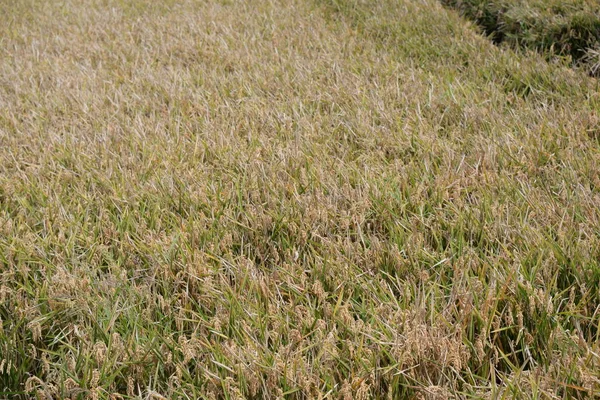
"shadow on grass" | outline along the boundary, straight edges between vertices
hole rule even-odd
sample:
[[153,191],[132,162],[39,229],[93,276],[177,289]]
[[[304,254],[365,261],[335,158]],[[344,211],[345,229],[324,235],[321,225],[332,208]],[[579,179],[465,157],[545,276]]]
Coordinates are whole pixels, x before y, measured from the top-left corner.
[[574,66],[584,65],[590,75],[598,77],[600,73],[600,57],[597,52],[600,45],[600,15],[596,9],[586,3],[571,4],[570,8],[568,2],[548,2],[541,5],[532,0],[527,4],[513,0],[494,1],[490,0],[440,0],[443,5],[460,11],[463,15],[477,23],[495,44],[507,43],[511,46],[536,50],[550,58],[557,56],[569,58]]

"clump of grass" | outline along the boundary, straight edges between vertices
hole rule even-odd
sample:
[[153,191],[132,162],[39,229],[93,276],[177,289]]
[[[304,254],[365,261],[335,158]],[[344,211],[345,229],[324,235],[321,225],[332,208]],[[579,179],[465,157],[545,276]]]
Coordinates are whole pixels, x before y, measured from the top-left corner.
[[[528,1],[510,0],[493,1],[487,0],[441,0],[444,4],[459,9],[463,14],[476,21],[492,39],[496,43],[506,42],[514,46],[519,46],[540,51],[551,56],[565,56],[570,58],[573,63],[586,62],[588,50],[596,47],[600,42],[600,13],[596,1],[582,0],[573,0],[569,1],[555,0],[550,1],[532,0]],[[592,63],[589,70],[593,74],[597,74],[597,70]]]
[[590,66],[590,71],[593,76],[600,76],[600,45],[592,48],[588,49],[585,60]]

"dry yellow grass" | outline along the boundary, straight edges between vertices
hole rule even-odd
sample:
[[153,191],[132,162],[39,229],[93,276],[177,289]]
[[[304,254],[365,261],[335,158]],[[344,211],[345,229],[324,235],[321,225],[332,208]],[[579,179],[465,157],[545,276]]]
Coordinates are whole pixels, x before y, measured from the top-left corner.
[[478,35],[471,25],[433,0],[333,0],[171,1],[69,0],[60,2],[0,0],[0,64],[0,396],[11,398],[217,398],[306,399],[329,398],[588,398],[598,393],[599,361],[598,337],[600,198],[598,83],[581,72],[546,62],[540,56],[499,49]]

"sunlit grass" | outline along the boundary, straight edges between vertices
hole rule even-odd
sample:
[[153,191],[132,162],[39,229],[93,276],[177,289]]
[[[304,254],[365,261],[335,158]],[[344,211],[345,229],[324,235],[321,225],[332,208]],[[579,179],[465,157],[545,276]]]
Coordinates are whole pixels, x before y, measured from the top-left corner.
[[432,0],[196,1],[120,1],[0,2],[0,13],[10,21],[0,26],[0,398],[254,398],[258,399],[477,398],[589,398],[598,393],[598,336],[600,199],[598,82],[565,64],[547,62],[543,56],[495,47],[455,12]]

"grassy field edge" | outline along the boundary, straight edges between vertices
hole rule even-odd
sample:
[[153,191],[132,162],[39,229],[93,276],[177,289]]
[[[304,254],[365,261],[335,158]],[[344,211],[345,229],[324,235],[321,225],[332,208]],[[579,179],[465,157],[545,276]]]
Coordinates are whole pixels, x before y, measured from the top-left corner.
[[584,64],[591,75],[598,75],[600,71],[600,57],[598,52],[600,48],[600,14],[597,3],[583,0],[541,2],[537,1],[526,2],[511,0],[496,1],[492,0],[440,0],[443,4],[458,10],[464,15],[477,23],[495,43],[507,43],[515,47],[523,47],[539,51],[549,56],[569,56],[573,64]]

